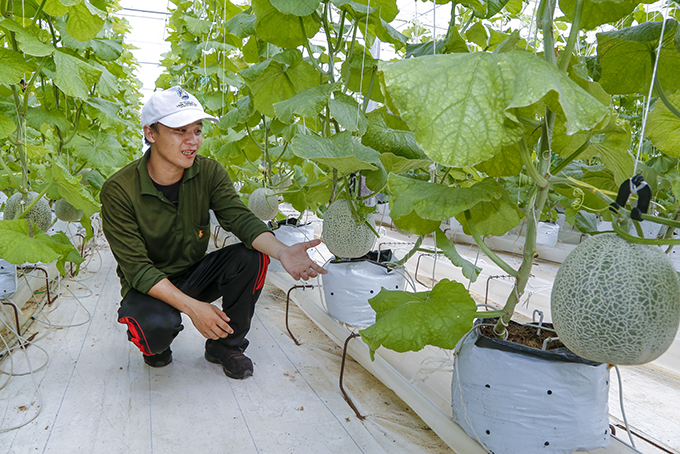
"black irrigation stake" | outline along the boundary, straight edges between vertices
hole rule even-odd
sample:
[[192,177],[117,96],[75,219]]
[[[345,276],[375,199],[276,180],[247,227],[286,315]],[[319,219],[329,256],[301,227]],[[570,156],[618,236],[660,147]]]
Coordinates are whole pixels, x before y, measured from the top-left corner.
[[291,287],[287,293],[285,320],[286,328],[290,336],[297,346],[300,346],[301,344],[295,337],[291,331],[289,327],[288,319],[289,311],[290,295],[292,290],[300,288],[314,288],[314,285],[296,285]]
[[343,351],[341,365],[339,381],[339,386],[345,400],[352,409],[359,420],[366,420],[365,416],[361,415],[351,399],[350,398],[345,391],[343,385],[343,378],[348,345],[349,341],[352,339],[361,336],[357,333],[353,332],[345,341]]

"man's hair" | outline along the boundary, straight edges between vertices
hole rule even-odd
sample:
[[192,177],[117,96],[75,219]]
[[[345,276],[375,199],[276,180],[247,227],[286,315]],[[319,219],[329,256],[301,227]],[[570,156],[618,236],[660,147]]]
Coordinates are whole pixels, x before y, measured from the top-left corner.
[[[149,126],[153,131],[158,132],[158,122],[157,122],[150,125]],[[144,144],[150,147],[151,145],[151,144],[147,139],[145,135],[144,136]]]

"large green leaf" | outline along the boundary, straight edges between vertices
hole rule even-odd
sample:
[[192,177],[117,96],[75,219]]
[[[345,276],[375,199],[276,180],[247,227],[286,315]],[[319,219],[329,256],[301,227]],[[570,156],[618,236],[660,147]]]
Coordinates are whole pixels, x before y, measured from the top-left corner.
[[0,113],[0,139],[4,138],[16,131],[17,126],[15,122],[11,119],[4,115]]
[[[602,73],[598,83],[610,94],[628,94],[632,93],[647,94],[651,84],[655,57],[662,26],[661,22],[650,22],[632,27],[597,34],[598,43],[597,48],[598,58]],[[668,93],[672,93],[680,89],[680,79],[677,75],[680,71],[680,53],[675,48],[672,41],[677,25],[676,20],[667,20],[664,41],[657,70],[657,75],[663,89]]]
[[412,293],[400,291],[391,291],[382,289],[378,295],[368,301],[376,312],[376,323],[370,327],[360,331],[362,338],[370,348],[372,354],[381,346],[399,352],[420,350],[427,345],[431,345],[446,349],[453,349],[458,341],[472,328],[476,312],[476,303],[461,283],[442,279],[431,291]]
[[41,107],[29,107],[27,117],[27,124],[37,130],[42,130],[42,126],[45,125],[52,127],[56,126],[63,132],[68,131],[72,125],[70,121],[65,116],[61,110],[46,110]]
[[[655,146],[660,150],[670,156],[680,157],[680,119],[675,115],[659,100],[648,116],[646,130],[646,134]],[[680,91],[668,97],[669,101],[680,111]]]
[[414,134],[408,130],[408,126],[400,119],[389,114],[383,111],[373,111],[368,115],[369,125],[365,134],[362,138],[362,143],[382,153],[386,152],[390,152],[402,157],[413,159],[427,159],[427,157],[415,140]]
[[[601,25],[615,22],[625,17],[635,10],[638,4],[650,3],[654,3],[655,0],[583,0],[581,19],[581,29],[586,30],[592,30]],[[559,5],[560,9],[570,21],[573,21],[573,15],[575,8],[576,0],[560,0]]]
[[252,94],[255,108],[262,113],[270,117],[275,117],[276,115],[273,105],[277,103],[288,99],[308,88],[319,85],[319,73],[308,63],[302,59],[301,53],[297,50],[289,50],[282,55],[277,55],[278,60],[272,60],[255,79],[247,77],[257,73],[243,71],[240,73],[243,77]]
[[242,39],[255,34],[255,29],[256,15],[245,13],[239,13],[225,23],[225,31],[230,33]]
[[364,146],[349,132],[342,132],[327,138],[314,135],[297,135],[291,143],[295,155],[321,163],[338,170],[341,174],[346,175],[362,170],[376,170],[381,155],[374,150]]
[[256,34],[259,39],[273,44],[280,47],[292,49],[305,44],[309,38],[313,37],[318,31],[320,26],[320,22],[315,21],[311,16],[301,17],[290,14],[283,14],[271,4],[269,0],[253,0],[252,5],[253,11],[257,19],[255,23]]
[[86,62],[61,51],[57,51],[54,55],[56,70],[55,82],[67,95],[82,99],[87,99],[89,95],[89,90],[99,81],[102,71],[94,67]]
[[271,0],[272,5],[283,14],[288,14],[296,16],[307,16],[313,13],[318,7],[321,2],[320,0]]
[[342,84],[337,83],[333,84],[328,84],[318,85],[304,90],[300,92],[288,99],[277,103],[273,105],[277,118],[283,122],[289,124],[294,121],[293,114],[303,117],[313,117],[319,114],[326,106],[332,92],[340,88]]
[[387,173],[392,173],[399,174],[417,169],[427,169],[432,163],[432,161],[425,159],[410,159],[388,152],[380,153],[380,159]]
[[22,52],[29,55],[41,57],[50,55],[56,50],[50,43],[51,37],[48,31],[34,26],[24,28],[15,21],[0,19],[0,27],[8,31],[15,33],[15,37]]
[[391,215],[394,220],[405,217],[413,212],[422,219],[438,222],[461,214],[468,209],[475,215],[474,222],[481,235],[502,235],[520,222],[523,216],[522,212],[517,209],[516,204],[511,201],[508,193],[494,178],[488,178],[468,188],[452,188],[441,184],[426,182],[392,174],[388,177],[388,188],[391,194],[390,203]]
[[359,105],[353,97],[340,93],[336,93],[329,103],[329,107],[332,117],[339,123],[341,127],[348,131],[358,132],[359,136],[363,136],[368,126],[368,121],[365,116]]
[[50,15],[55,17],[59,17],[64,15],[68,13],[70,8],[63,3],[59,0],[46,0],[43,9],[46,13]]
[[418,142],[429,157],[445,165],[456,167],[470,166],[487,160],[499,153],[503,147],[520,141],[524,129],[513,113],[515,109],[544,103],[554,112],[565,117],[568,134],[594,127],[607,113],[608,109],[556,68],[533,54],[521,50],[496,54],[482,53],[428,56],[396,62],[383,67],[386,89],[392,103],[413,131]]
[[208,20],[203,19],[199,19],[189,14],[184,14],[182,18],[188,31],[195,36],[200,36],[206,34],[210,31],[212,22]]
[[98,15],[93,13],[85,2],[81,2],[69,9],[68,16],[66,23],[66,32],[72,37],[83,42],[95,38],[102,29],[106,21]]
[[115,169],[126,164],[127,160],[125,152],[115,137],[109,134],[97,131],[85,131],[76,135],[68,146],[71,152],[87,163],[87,167],[102,169]]
[[0,48],[0,68],[3,68],[0,72],[0,84],[19,84],[20,80],[28,73],[29,74],[33,71],[34,67],[32,64],[26,61],[21,53],[7,48]]
[[16,220],[4,220],[0,221],[0,256],[9,262],[15,264],[22,264],[27,262],[34,263],[38,262],[49,263],[58,259],[61,254],[54,249],[59,249],[59,245],[52,240],[50,236],[43,232],[34,225],[29,228],[29,221],[25,219],[18,219]]

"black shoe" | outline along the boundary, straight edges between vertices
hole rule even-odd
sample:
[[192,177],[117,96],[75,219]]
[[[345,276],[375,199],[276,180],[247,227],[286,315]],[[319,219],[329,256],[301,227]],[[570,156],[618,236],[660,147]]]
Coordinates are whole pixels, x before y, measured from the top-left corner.
[[228,347],[216,342],[211,342],[209,339],[206,343],[205,357],[207,361],[218,364],[221,364],[224,372],[228,377],[235,379],[243,379],[253,375],[253,365],[251,360],[244,354],[242,349],[237,347]]
[[172,352],[169,346],[166,350],[158,354],[152,355],[143,355],[144,362],[151,367],[164,367],[172,362]]

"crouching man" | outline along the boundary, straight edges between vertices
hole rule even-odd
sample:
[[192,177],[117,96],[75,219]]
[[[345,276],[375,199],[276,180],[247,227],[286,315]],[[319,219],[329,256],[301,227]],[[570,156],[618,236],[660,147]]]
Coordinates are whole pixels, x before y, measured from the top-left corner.
[[[292,278],[305,280],[326,272],[308,257],[306,250],[319,244],[317,240],[286,246],[241,202],[225,169],[218,162],[197,154],[202,144],[203,120],[218,121],[215,117],[208,115],[195,97],[178,86],[154,93],[142,109],[141,118],[148,149],[142,158],[127,165],[108,179],[101,190],[103,229],[117,263],[123,298],[118,313],[118,321],[128,326],[128,337],[142,352],[145,363],[153,367],[163,367],[172,361],[171,343],[183,328],[181,314],[186,314],[200,333],[206,338],[205,359],[220,364],[227,376],[240,380],[253,374],[253,363],[244,353],[254,308],[263,286],[270,257],[277,258]],[[233,233],[243,242],[206,254],[210,236],[210,215],[211,208],[223,229]],[[222,309],[209,303],[222,297]]]

